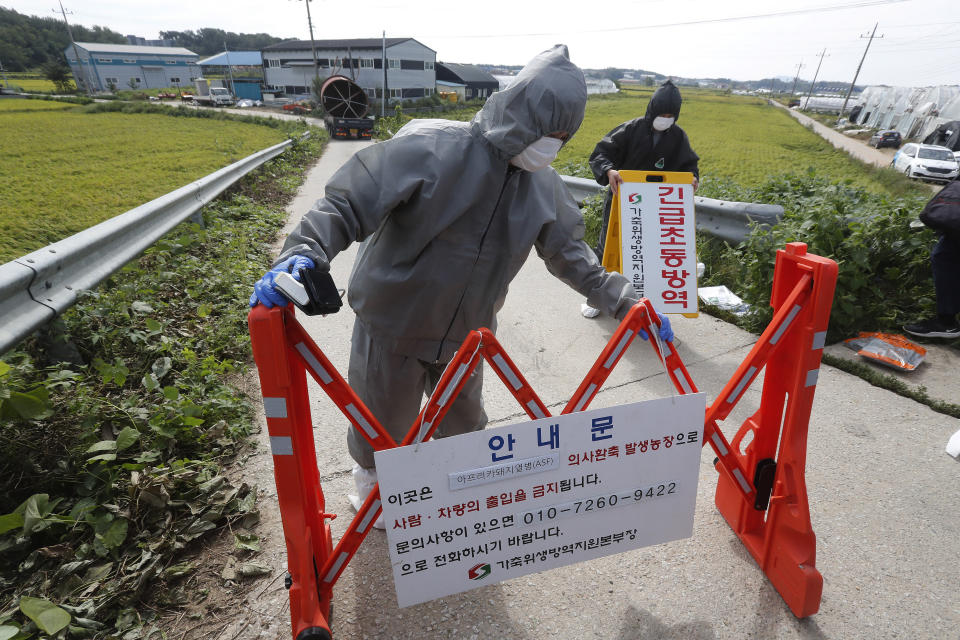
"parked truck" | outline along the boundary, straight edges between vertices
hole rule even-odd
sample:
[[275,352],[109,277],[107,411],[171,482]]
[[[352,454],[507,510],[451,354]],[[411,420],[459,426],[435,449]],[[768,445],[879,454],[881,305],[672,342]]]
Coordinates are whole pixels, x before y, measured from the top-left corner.
[[198,77],[195,81],[195,93],[193,97],[193,104],[211,106],[230,106],[236,102],[228,89],[221,87],[210,87],[208,80]]
[[324,112],[324,120],[331,137],[338,138],[366,139],[371,137],[374,121],[373,116],[368,116],[369,104],[366,92],[353,81],[343,75],[333,75],[326,79],[322,85],[319,98]]

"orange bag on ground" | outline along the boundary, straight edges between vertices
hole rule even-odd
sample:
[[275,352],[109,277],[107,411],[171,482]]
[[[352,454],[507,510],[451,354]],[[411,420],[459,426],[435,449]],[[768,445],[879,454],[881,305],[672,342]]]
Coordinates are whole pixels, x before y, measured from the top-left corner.
[[858,336],[844,341],[845,346],[856,351],[860,355],[890,367],[906,371],[913,371],[923,362],[927,350],[911,342],[901,335],[897,334],[887,334],[875,332],[861,332]]

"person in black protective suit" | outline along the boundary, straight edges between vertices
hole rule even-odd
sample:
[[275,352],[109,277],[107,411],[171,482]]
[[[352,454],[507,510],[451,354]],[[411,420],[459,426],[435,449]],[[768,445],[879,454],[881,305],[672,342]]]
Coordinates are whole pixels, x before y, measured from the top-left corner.
[[[936,299],[936,316],[903,326],[906,332],[920,337],[960,338],[960,324],[957,317],[960,312],[960,179],[955,179],[930,200],[920,215],[921,220],[938,233],[938,240],[930,255]],[[931,219],[929,215],[933,209],[938,209],[938,214]]]
[[[424,392],[431,394],[445,367],[469,332],[481,327],[496,328],[496,314],[504,302],[508,287],[534,247],[549,272],[585,296],[590,303],[612,317],[622,318],[639,299],[629,281],[620,274],[606,272],[584,241],[583,216],[557,173],[549,166],[564,142],[581,127],[587,96],[583,74],[568,58],[566,47],[559,45],[534,57],[508,88],[492,95],[470,123],[441,120],[412,120],[390,140],[360,150],[332,176],[322,197],[291,232],[273,269],[257,283],[250,304],[285,305],[286,301],[273,287],[273,278],[282,271],[297,273],[301,265],[329,269],[329,261],[353,242],[362,242],[348,285],[348,301],[356,313],[348,375],[350,385],[397,442],[405,436],[418,414]],[[482,370],[479,365],[437,429],[438,438],[483,429],[487,421],[481,397]],[[358,494],[349,496],[355,507],[362,503],[376,481],[372,446],[351,427],[347,436]],[[673,340],[668,319],[661,315],[660,338]]]
[[[589,159],[589,164],[597,182],[603,186],[610,184],[603,205],[601,231],[595,251],[598,258],[602,262],[613,195],[617,192],[622,181],[619,170],[633,170],[690,172],[694,174],[694,190],[699,185],[698,155],[693,151],[686,133],[676,124],[682,105],[682,100],[679,89],[668,79],[654,93],[649,102],[644,116],[621,124],[608,133],[596,146]],[[582,314],[587,317],[595,317],[600,312],[589,303],[582,306]]]

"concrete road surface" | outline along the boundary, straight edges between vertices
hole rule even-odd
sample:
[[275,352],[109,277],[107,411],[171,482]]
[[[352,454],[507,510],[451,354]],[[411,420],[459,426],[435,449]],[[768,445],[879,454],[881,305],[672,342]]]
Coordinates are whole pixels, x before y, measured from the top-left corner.
[[[821,370],[809,432],[806,478],[813,526],[817,534],[817,567],[824,579],[821,611],[807,619],[797,620],[714,507],[713,498],[717,477],[710,448],[702,450],[694,537],[527,576],[403,609],[397,607],[385,533],[373,530],[335,586],[333,625],[334,638],[508,638],[512,639],[577,638],[710,640],[731,638],[866,639],[896,638],[935,639],[960,637],[960,572],[958,566],[960,464],[944,453],[945,444],[960,422],[825,365]],[[558,413],[616,327],[614,320],[581,318],[579,295],[548,274],[534,253],[514,282],[500,318],[499,340],[551,410]],[[261,452],[246,464],[247,481],[260,487],[262,553],[256,561],[273,567],[274,573],[251,591],[247,606],[218,638],[290,638],[288,599],[283,583],[285,555],[265,426]],[[674,321],[681,356],[710,403],[751,348],[756,336],[708,316]],[[337,540],[353,515],[345,496],[353,488],[345,439],[347,424],[330,400],[313,386],[311,404],[319,470],[328,510],[341,515],[331,523]],[[592,405],[598,407],[671,395],[671,387],[648,345],[637,340]],[[333,363],[345,376],[353,316],[348,309],[326,318],[300,318]],[[344,159],[367,142],[332,142],[290,209],[294,222],[321,192],[326,179]],[[523,420],[519,407],[494,376],[488,374],[484,400],[493,426]],[[759,404],[761,378],[744,395],[736,412],[721,426],[729,439]],[[346,286],[355,248],[336,258],[331,271],[340,286]],[[941,372],[956,381],[955,370]]]

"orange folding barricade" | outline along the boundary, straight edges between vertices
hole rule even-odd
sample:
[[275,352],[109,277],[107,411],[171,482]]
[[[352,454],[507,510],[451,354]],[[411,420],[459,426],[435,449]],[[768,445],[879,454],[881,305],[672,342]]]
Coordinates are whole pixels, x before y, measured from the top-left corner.
[[[837,276],[836,262],[806,253],[805,243],[790,243],[777,254],[771,303],[775,310],[773,320],[705,414],[704,440],[717,454],[715,465],[720,474],[715,498],[716,506],[797,617],[806,617],[818,611],[823,580],[815,565],[815,536],[811,525],[804,477],[807,429]],[[381,512],[379,487],[375,487],[334,547],[328,520],[337,516],[326,512],[315,455],[306,378],[309,373],[376,451],[398,446],[296,320],[292,306],[268,309],[259,304],[249,312],[248,322],[262,390],[288,558],[288,579],[292,630],[295,640],[328,640],[332,588]],[[552,415],[488,328],[471,332],[446,368],[433,393],[399,446],[429,439],[482,357],[486,360],[532,420]],[[564,409],[563,414],[585,410],[641,329],[653,335],[660,321],[650,302],[643,298],[627,314]],[[728,441],[716,423],[729,415],[747,387],[766,366],[760,409]],[[649,340],[679,394],[698,391],[673,344]]]

